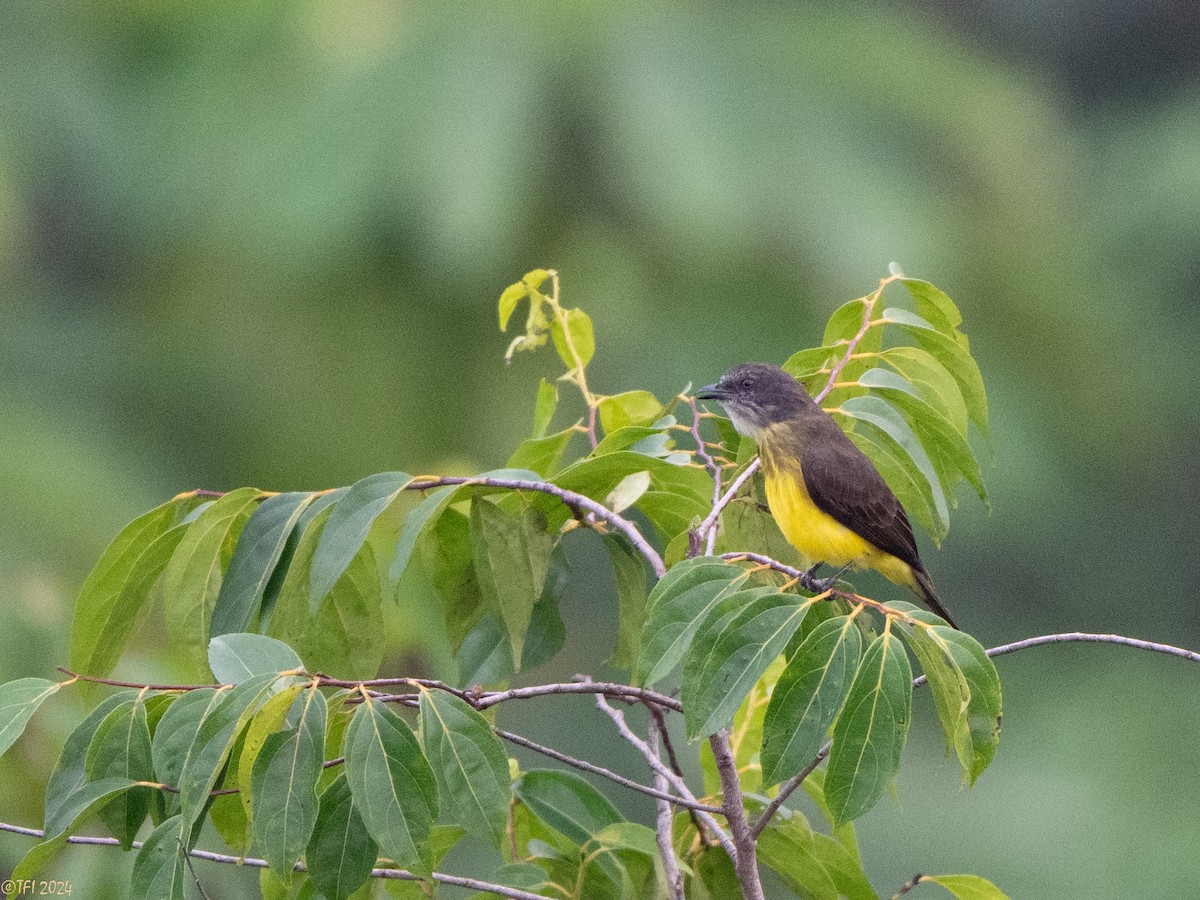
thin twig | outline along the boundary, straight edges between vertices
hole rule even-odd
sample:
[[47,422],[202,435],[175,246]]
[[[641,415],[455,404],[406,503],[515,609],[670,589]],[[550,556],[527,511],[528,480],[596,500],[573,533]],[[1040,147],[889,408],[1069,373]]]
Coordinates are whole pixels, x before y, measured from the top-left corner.
[[[658,799],[656,803],[656,841],[662,860],[668,895],[673,900],[685,900],[683,877],[675,851],[673,841],[673,812],[670,802],[664,799]],[[651,714],[648,720],[648,746],[652,753],[657,756],[660,749],[660,723],[657,717]],[[668,783],[664,776],[655,770],[653,774],[655,789],[665,793]]]
[[[682,779],[684,774],[673,745],[662,709],[651,704],[644,704],[650,715],[656,720],[663,746],[666,751],[667,761],[675,775]],[[701,845],[706,849],[712,845],[697,815],[695,810],[689,808],[689,814]]]
[[817,767],[826,757],[830,751],[832,744],[828,740],[820,749],[813,760],[802,770],[782,785],[776,795],[764,810],[751,828],[751,834],[756,839],[767,826],[772,818],[787,799]]
[[716,524],[722,511],[734,498],[748,480],[752,478],[762,464],[760,458],[755,457],[743,471],[736,477],[727,490],[714,505],[711,511],[696,529],[696,534],[706,539],[710,531],[715,531]]
[[[656,774],[661,774],[682,797],[694,802],[698,802],[684,780],[662,764],[657,755],[652,753],[648,745],[632,731],[625,721],[623,713],[610,705],[604,694],[598,694],[596,698],[597,707],[612,719],[622,737],[642,754]],[[706,827],[710,829],[732,860],[737,857],[737,850],[730,836],[707,811],[696,810],[697,814]]]
[[675,804],[693,811],[705,811],[713,813],[723,813],[722,808],[698,802],[694,802],[672,794],[664,788],[647,786],[587,761],[573,757],[532,741],[522,736],[494,727],[494,732],[503,739],[579,769],[608,779],[632,790],[654,797],[661,802]]
[[[519,889],[439,872],[432,872],[432,879],[440,883],[494,894],[519,900],[545,900],[544,896]],[[194,849],[187,852],[190,857],[221,863],[238,865],[256,868],[269,868],[265,859],[244,857]],[[412,881],[422,881],[422,877],[403,869],[373,868],[370,873],[372,878]],[[66,838],[67,843],[84,845],[121,846],[117,838],[71,835]],[[44,839],[45,831],[0,822],[0,831]],[[293,869],[298,872],[308,871],[303,863],[297,863]],[[134,840],[132,844],[132,849],[140,849],[144,842]]]
[[745,900],[765,900],[756,861],[756,840],[747,820],[736,761],[734,757],[727,729],[722,729],[709,737],[722,788],[725,817],[728,822],[737,853],[733,858],[734,868]]
[[892,896],[891,900],[895,900],[913,890],[916,886],[922,882],[924,876],[918,872],[907,882]]
[[593,682],[586,676],[576,676],[579,680],[575,682],[539,685],[496,692],[485,692],[474,704],[477,709],[482,710],[499,703],[514,699],[522,699],[557,694],[594,694],[625,698],[650,703],[677,712],[682,712],[682,703],[676,699],[652,690],[611,682]]

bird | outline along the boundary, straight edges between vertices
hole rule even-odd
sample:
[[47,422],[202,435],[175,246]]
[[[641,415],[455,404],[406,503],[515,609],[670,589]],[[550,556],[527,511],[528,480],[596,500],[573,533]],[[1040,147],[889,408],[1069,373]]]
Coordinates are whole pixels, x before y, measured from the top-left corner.
[[953,628],[959,628],[936,594],[931,577],[923,566],[906,511],[869,458],[857,447],[796,379],[779,367],[763,363],[745,363],[729,369],[718,382],[701,388],[694,396],[722,404],[736,431],[755,440],[763,468],[768,506],[784,537],[813,564],[808,574],[813,576],[824,563],[840,570],[822,585],[830,588],[845,569],[872,569],[910,590]]

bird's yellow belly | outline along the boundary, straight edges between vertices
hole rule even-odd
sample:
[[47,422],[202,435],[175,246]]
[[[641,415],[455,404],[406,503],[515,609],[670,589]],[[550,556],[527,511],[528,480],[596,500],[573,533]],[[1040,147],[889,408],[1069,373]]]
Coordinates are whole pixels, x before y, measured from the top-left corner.
[[856,568],[868,567],[877,570],[892,581],[905,584],[911,581],[911,570],[905,563],[890,554],[880,550],[817,507],[805,488],[800,474],[767,472],[766,493],[771,511],[785,538],[812,563],[822,562],[835,567],[850,566]]

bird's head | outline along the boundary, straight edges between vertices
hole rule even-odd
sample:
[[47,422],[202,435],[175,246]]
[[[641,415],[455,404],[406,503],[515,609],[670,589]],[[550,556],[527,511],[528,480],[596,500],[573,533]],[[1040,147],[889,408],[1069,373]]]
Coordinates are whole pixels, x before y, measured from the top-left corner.
[[724,407],[738,433],[752,437],[770,426],[793,418],[804,409],[805,402],[813,403],[805,389],[789,374],[777,366],[760,363],[747,363],[730,368],[718,382],[704,387],[696,393],[696,398],[715,400]]

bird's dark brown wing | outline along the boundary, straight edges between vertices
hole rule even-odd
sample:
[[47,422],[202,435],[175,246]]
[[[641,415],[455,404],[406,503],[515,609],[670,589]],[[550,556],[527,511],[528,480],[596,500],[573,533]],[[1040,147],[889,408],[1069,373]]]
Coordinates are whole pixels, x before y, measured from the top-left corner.
[[845,435],[833,421],[829,419],[829,426],[819,441],[807,440],[801,456],[801,468],[806,488],[817,507],[872,544],[917,569],[922,569],[912,529],[903,507],[870,461]]

